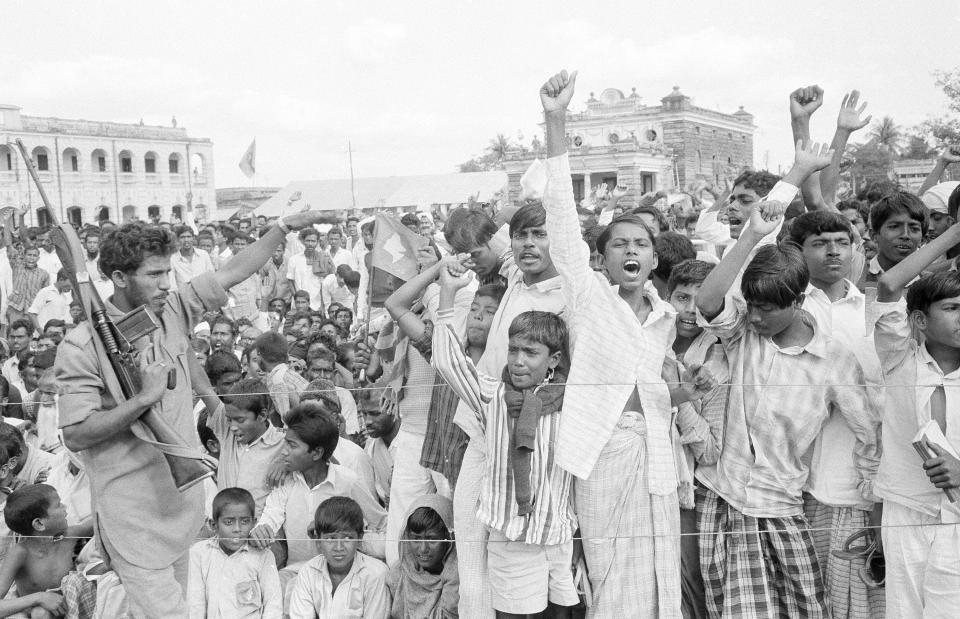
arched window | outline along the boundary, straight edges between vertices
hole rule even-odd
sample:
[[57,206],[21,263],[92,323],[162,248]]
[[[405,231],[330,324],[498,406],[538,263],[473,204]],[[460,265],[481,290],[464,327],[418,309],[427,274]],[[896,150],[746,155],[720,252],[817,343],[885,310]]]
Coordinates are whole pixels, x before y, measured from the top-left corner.
[[0,173],[5,172],[12,172],[14,169],[14,158],[12,149],[8,146],[4,144],[0,144]]
[[52,220],[46,207],[41,207],[36,210],[37,220],[37,224],[40,228],[52,225]]
[[107,153],[102,149],[96,149],[91,154],[91,170],[95,173],[107,173]]
[[79,206],[71,206],[66,209],[67,221],[71,224],[78,227],[82,225],[82,208]]
[[177,175],[181,174],[180,166],[181,164],[181,157],[179,153],[173,153],[169,156],[168,163],[168,168],[169,174],[173,175]]
[[197,153],[192,153],[190,159],[191,173],[193,176],[194,182],[201,183],[206,183],[205,164],[203,156]]
[[118,155],[119,164],[121,173],[126,174],[133,174],[133,154],[128,150],[123,150]]
[[156,174],[156,165],[157,155],[153,151],[145,153],[147,154],[144,157],[144,170],[146,174]]
[[109,220],[110,216],[109,207],[105,205],[103,205],[98,208],[97,221],[100,222]]
[[50,163],[49,150],[43,146],[36,146],[32,153],[32,158],[37,170],[42,172],[50,170]]
[[160,207],[157,205],[150,205],[147,210],[148,218],[152,221],[160,219]]
[[136,207],[132,205],[127,205],[122,208],[122,223],[128,223],[136,220],[137,216],[136,211]]
[[77,173],[80,171],[79,166],[79,161],[80,155],[78,149],[70,147],[72,148],[67,148],[63,151],[62,164],[62,171],[65,173]]
[[179,220],[182,224],[183,220],[183,205],[174,205],[171,210],[172,219]]
[[698,173],[702,171],[702,154],[699,148],[696,152],[696,169]]

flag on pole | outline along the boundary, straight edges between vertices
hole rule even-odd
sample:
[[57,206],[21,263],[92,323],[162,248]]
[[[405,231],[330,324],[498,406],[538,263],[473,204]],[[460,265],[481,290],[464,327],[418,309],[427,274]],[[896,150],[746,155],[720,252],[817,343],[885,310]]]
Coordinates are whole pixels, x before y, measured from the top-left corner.
[[428,239],[412,232],[394,216],[382,213],[376,213],[373,249],[364,258],[371,276],[368,303],[373,307],[382,307],[386,299],[405,282],[417,275],[418,271],[417,251],[429,245]]
[[252,178],[255,174],[256,168],[256,141],[255,137],[239,162],[239,166],[241,170],[248,178]]

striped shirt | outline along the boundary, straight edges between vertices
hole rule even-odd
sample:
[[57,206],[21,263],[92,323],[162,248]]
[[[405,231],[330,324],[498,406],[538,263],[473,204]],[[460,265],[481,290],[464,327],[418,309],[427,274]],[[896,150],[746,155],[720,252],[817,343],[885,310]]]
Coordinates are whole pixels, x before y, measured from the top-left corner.
[[610,439],[632,392],[638,390],[648,430],[647,446],[658,462],[673,459],[673,450],[669,431],[672,412],[669,391],[662,374],[666,354],[675,336],[675,311],[669,303],[661,300],[650,282],[644,290],[652,309],[642,324],[635,312],[603,275],[590,269],[590,249],[582,237],[573,195],[568,156],[564,154],[547,160],[548,182],[543,199],[552,261],[562,280],[572,357],[563,409],[564,419],[557,437],[557,463],[565,470],[582,479],[589,477],[604,447]]
[[463,353],[463,347],[454,330],[452,309],[438,312],[433,342],[433,364],[444,379],[464,402],[475,412],[482,427],[487,455],[479,496],[477,517],[483,523],[499,531],[510,540],[539,545],[554,545],[570,541],[577,526],[571,494],[572,476],[558,467],[555,461],[555,445],[560,422],[560,412],[541,416],[537,422],[536,445],[530,456],[530,487],[533,511],[525,516],[520,516],[514,492],[513,471],[510,465],[510,439],[514,422],[509,416],[504,398],[504,385],[500,380],[478,372],[472,361]]
[[717,465],[700,467],[697,477],[706,486],[744,515],[761,518],[791,517],[803,514],[802,490],[808,479],[807,453],[830,415],[839,414],[856,438],[852,458],[855,465],[859,494],[868,501],[874,501],[873,482],[879,463],[879,421],[872,409],[861,365],[851,351],[825,334],[811,315],[804,313],[803,318],[813,329],[813,338],[803,346],[779,347],[771,338],[760,335],[748,325],[745,302],[740,297],[728,295],[722,312],[708,323],[698,312],[698,323],[720,338],[729,359],[730,387],[722,451]]
[[31,269],[21,266],[15,266],[13,270],[13,288],[10,293],[8,303],[10,308],[21,312],[25,312],[41,289],[50,284],[50,276],[48,272],[38,267]]

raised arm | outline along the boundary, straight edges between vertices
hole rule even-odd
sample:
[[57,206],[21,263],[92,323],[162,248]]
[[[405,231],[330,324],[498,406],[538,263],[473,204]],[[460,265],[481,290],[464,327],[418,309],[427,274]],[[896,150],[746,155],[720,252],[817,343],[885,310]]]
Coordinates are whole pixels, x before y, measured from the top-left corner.
[[867,126],[871,120],[872,116],[861,118],[866,107],[866,101],[858,107],[860,91],[854,90],[844,96],[838,116],[836,132],[830,146],[833,151],[833,157],[830,165],[821,172],[820,179],[821,192],[826,203],[831,205],[835,204],[840,172],[840,164],[848,141],[852,133]]
[[[283,230],[279,224],[274,224],[264,236],[228,261],[215,275],[218,281],[224,289],[228,289],[248,278],[264,265],[271,256],[274,250],[285,237],[287,231]],[[282,221],[289,230],[295,230],[319,223],[327,223],[334,224],[339,221],[333,212],[305,211],[284,217]]]
[[549,79],[540,89],[540,97],[544,112],[546,129],[548,183],[543,198],[543,205],[546,211],[546,227],[551,249],[550,254],[560,276],[568,309],[575,311],[591,301],[589,292],[596,276],[590,267],[590,250],[581,235],[573,192],[568,159],[566,153],[565,124],[567,109],[575,89],[576,71],[569,75],[564,71]]
[[797,89],[791,93],[789,99],[790,103],[791,125],[794,144],[798,141],[806,141],[810,139],[809,125],[810,117],[823,104],[823,89],[817,85]]
[[939,183],[947,167],[952,163],[960,162],[960,147],[954,146],[948,146],[943,151],[939,157],[933,171],[932,169],[917,192],[917,196],[921,196],[927,191],[935,185]]
[[469,283],[469,278],[462,270],[450,265],[443,268],[440,273],[441,285],[437,323],[434,328],[432,365],[454,391],[482,421],[483,397],[479,375],[472,361],[464,352],[462,344],[452,325],[456,292]]
[[412,339],[417,339],[424,334],[425,326],[421,318],[411,311],[413,306],[421,297],[428,286],[437,279],[443,262],[441,261],[425,269],[420,273],[405,283],[391,294],[385,302],[385,307],[392,318],[406,335]]
[[945,232],[932,241],[904,259],[882,275],[878,281],[877,290],[877,301],[882,302],[889,302],[898,300],[902,295],[904,288],[928,266],[941,255],[960,242],[960,223],[956,223]]
[[711,271],[701,286],[696,298],[697,307],[704,318],[710,321],[723,311],[725,297],[749,258],[753,250],[765,236],[773,232],[780,224],[787,207],[782,202],[764,201],[754,208],[749,221],[749,225],[745,227],[736,243],[726,251],[719,265]]

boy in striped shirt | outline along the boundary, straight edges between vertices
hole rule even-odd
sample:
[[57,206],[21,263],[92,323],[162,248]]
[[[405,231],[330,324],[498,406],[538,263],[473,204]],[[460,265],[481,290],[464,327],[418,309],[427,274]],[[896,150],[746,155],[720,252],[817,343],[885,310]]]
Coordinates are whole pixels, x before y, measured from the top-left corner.
[[470,282],[461,263],[451,261],[440,272],[441,290],[433,343],[433,365],[455,392],[475,411],[484,433],[487,455],[478,504],[478,519],[489,527],[488,568],[494,608],[500,617],[541,613],[549,605],[558,617],[567,615],[578,600],[571,573],[572,537],[576,524],[571,497],[571,475],[556,466],[554,448],[563,399],[565,377],[561,369],[569,364],[567,327],[557,314],[533,310],[521,313],[510,324],[507,364],[498,378],[479,373],[461,344],[453,326],[453,308],[456,291]]

